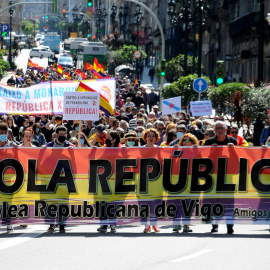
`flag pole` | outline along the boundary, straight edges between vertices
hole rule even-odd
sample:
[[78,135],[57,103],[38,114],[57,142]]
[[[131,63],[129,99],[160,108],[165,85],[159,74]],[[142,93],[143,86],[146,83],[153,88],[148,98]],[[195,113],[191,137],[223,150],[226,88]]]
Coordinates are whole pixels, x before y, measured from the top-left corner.
[[79,127],[78,140],[78,147],[81,147],[80,143],[80,139],[81,133],[82,123],[80,119],[79,121]]

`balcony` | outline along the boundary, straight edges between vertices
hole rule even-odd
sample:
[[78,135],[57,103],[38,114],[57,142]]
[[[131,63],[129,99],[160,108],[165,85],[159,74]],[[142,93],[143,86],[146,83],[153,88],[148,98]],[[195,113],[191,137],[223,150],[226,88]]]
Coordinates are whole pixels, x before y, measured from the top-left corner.
[[259,23],[259,12],[252,12],[242,17],[237,19],[234,21],[230,23],[230,26],[229,33],[231,37],[234,37],[242,33],[249,32],[251,29],[251,27],[256,27]]

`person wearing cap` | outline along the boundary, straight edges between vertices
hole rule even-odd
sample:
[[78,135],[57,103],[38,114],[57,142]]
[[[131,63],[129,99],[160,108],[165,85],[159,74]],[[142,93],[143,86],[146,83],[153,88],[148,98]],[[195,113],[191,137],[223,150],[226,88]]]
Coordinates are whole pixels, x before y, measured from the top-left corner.
[[157,110],[160,108],[156,105],[154,105],[153,107],[153,111],[155,114],[155,116],[158,120],[161,116],[161,113]]
[[132,113],[127,114],[127,116],[129,119],[130,120],[136,118],[138,110],[137,111],[137,107],[132,107],[131,112]]
[[107,133],[105,125],[101,124],[99,124],[96,128],[96,134],[92,135],[89,140],[91,146],[103,147],[105,145],[106,141],[106,133]]

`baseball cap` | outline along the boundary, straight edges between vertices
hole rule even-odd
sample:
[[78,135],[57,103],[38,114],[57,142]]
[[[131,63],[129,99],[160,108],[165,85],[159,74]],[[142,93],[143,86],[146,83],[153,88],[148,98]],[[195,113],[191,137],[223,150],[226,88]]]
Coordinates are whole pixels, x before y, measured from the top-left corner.
[[103,124],[101,124],[96,127],[98,128],[96,128],[99,133],[104,133],[102,132],[107,133],[106,128]]

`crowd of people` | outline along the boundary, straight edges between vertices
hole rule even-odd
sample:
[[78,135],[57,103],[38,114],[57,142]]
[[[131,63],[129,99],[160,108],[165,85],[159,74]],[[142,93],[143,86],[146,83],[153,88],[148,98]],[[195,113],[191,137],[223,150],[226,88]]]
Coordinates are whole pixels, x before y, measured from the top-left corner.
[[[215,117],[213,124],[202,117],[192,117],[184,111],[177,112],[176,114],[162,115],[158,108],[159,95],[153,87],[150,93],[147,93],[145,87],[137,85],[134,87],[131,80],[127,77],[122,78],[116,73],[117,90],[116,91],[116,106],[115,115],[107,117],[101,110],[98,122],[86,121],[80,125],[78,121],[63,121],[62,115],[55,115],[51,116],[45,115],[26,116],[18,115],[2,115],[0,125],[0,147],[40,147],[44,148],[51,147],[67,147],[71,148],[80,146],[86,148],[109,147],[198,147],[211,145],[242,146],[249,146],[248,142],[239,135],[239,128],[235,125],[228,127],[225,122],[223,116]],[[268,129],[268,135],[264,131],[262,135],[263,139],[262,144],[265,148],[270,143],[269,128]],[[155,232],[161,231],[157,225],[154,226],[146,225],[144,229],[145,233],[151,232],[151,228]],[[227,232],[230,234],[234,232],[233,225],[227,225]],[[97,229],[101,232],[106,232],[108,228],[106,224]],[[57,225],[52,223],[47,231],[54,231]],[[189,226],[185,225],[182,230],[185,232],[192,232]],[[218,232],[218,225],[213,225],[211,232]],[[173,231],[179,232],[182,228],[180,225],[174,227]],[[65,232],[65,225],[60,225],[60,232]],[[116,231],[115,225],[110,226],[112,232]],[[12,231],[12,226],[8,226],[7,229]]]

